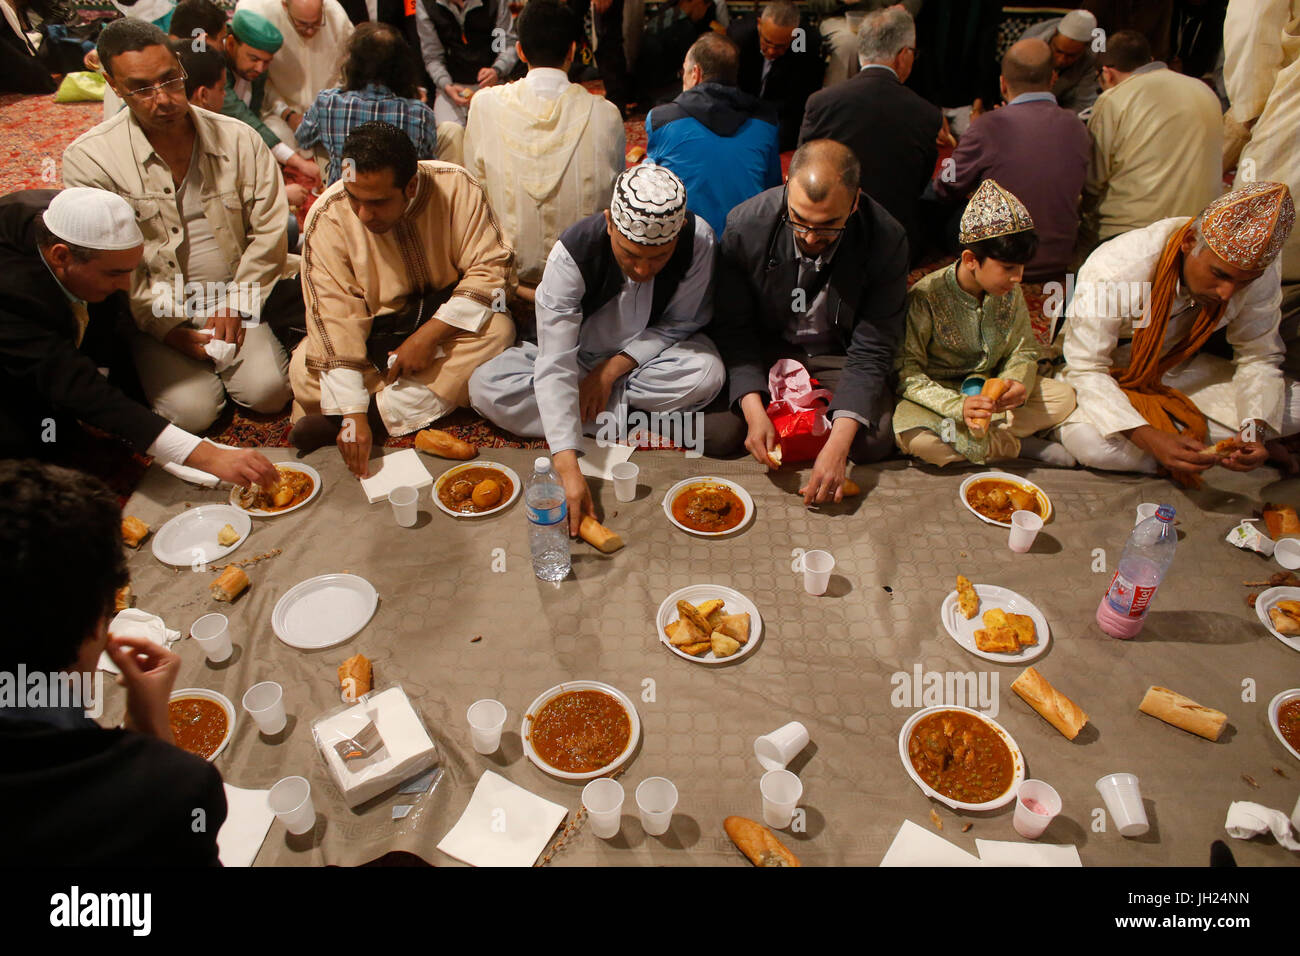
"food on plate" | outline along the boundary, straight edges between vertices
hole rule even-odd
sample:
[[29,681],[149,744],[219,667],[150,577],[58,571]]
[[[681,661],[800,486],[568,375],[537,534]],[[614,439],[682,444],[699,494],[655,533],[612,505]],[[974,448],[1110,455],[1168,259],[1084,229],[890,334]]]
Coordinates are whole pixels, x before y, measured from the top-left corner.
[[1036,631],[1032,616],[1012,613],[1008,615],[1010,626],[1016,630],[1018,643],[1022,646],[1032,646],[1037,644]]
[[976,629],[974,635],[975,643],[978,650],[986,652],[999,653],[1017,653],[1020,648],[1015,629],[1008,626]]
[[989,478],[972,482],[966,493],[966,501],[979,514],[994,521],[1008,523],[1013,512],[1020,510],[1029,511],[1041,517],[1044,513],[1039,497],[1033,490],[1003,479]]
[[132,548],[138,548],[143,540],[151,530],[149,525],[134,516],[124,516],[121,523],[121,532],[124,544]]
[[[442,477],[436,487],[436,493],[440,502],[451,511],[466,514],[478,514],[492,510],[511,498],[514,492],[513,481],[502,471],[494,467],[480,466],[461,468]],[[491,493],[493,485],[497,491],[494,499]]]
[[182,749],[206,759],[214,754],[227,734],[229,721],[225,710],[220,703],[206,698],[196,697],[180,697],[169,701],[169,718],[176,745]]
[[957,801],[975,804],[988,802],[1004,794],[1013,782],[1015,771],[1014,759],[1006,741],[992,726],[974,714],[953,710],[943,710],[923,717],[914,726],[908,742],[908,753],[913,769],[929,787],[944,796]]
[[245,589],[249,586],[249,579],[246,573],[240,568],[232,564],[225,567],[220,576],[209,585],[210,589],[213,593],[213,598],[218,601],[231,602]]
[[796,856],[788,850],[768,828],[752,820],[736,816],[729,816],[724,821],[724,829],[728,836],[737,847],[755,866],[766,867],[800,867],[800,863]]
[[219,530],[217,538],[218,544],[223,547],[237,543],[241,539],[237,530],[230,524],[226,524]]
[[604,553],[611,553],[622,548],[624,544],[620,536],[602,525],[589,515],[584,516],[580,524],[579,533],[581,538]]
[[445,431],[434,429],[425,429],[417,433],[415,440],[415,449],[445,458],[460,460],[474,459],[478,453],[477,447],[456,437]]
[[239,489],[238,504],[246,510],[255,511],[277,512],[286,510],[304,502],[313,492],[315,483],[311,476],[305,472],[283,465],[276,465],[280,476],[278,481],[266,488],[256,485],[250,488]]
[[1217,741],[1227,721],[1227,715],[1214,709],[1200,705],[1192,700],[1165,687],[1151,686],[1139,706],[1139,710],[1174,726],[1212,741]]
[[1280,601],[1268,610],[1268,614],[1275,630],[1280,634],[1289,635],[1300,634],[1300,602],[1287,600]]
[[631,737],[631,721],[622,703],[609,694],[598,690],[582,690],[561,693],[544,704],[530,719],[529,739],[535,752],[542,761],[558,770],[571,773],[587,773],[605,768],[623,753]]
[[958,596],[959,608],[966,619],[973,619],[978,611],[979,603],[978,595],[969,579],[959,574],[957,578],[956,588]]
[[716,658],[730,657],[749,641],[750,633],[750,617],[748,612],[727,615],[723,599],[710,599],[696,606],[682,600],[677,601],[679,618],[665,626],[665,633],[671,645],[692,656],[699,656],[711,650]]
[[373,670],[371,662],[363,655],[358,653],[338,666],[337,673],[342,689],[342,694],[344,702],[352,702],[372,690]]
[[710,636],[710,646],[715,657],[724,658],[736,653],[742,646],[740,642],[720,631],[714,631]]
[[1278,709],[1277,718],[1278,731],[1286,742],[1293,748],[1300,752],[1300,698],[1294,698],[1283,703]]
[[[981,397],[987,398],[996,403],[1011,385],[1011,380],[999,378],[990,378],[985,381],[980,393]],[[982,418],[974,420],[975,424],[970,424],[970,431],[977,436],[983,436],[987,432],[991,419]]]
[[999,608],[994,608],[985,612],[982,617],[985,629],[976,630],[975,635],[976,647],[982,651],[1003,653],[1016,653],[1023,647],[1037,644],[1036,630],[1031,616],[1009,613]]
[[1266,503],[1263,510],[1263,517],[1270,537],[1276,540],[1280,537],[1288,535],[1300,535],[1300,518],[1295,509],[1289,506],[1275,506],[1270,503]]
[[705,481],[683,487],[672,503],[671,509],[674,520],[694,532],[717,533],[728,531],[736,527],[744,520],[746,512],[745,505],[732,489],[720,483]]
[[130,584],[128,583],[117,590],[115,594],[115,611],[121,611],[130,608],[132,601],[133,594]]
[[1068,698],[1057,690],[1031,666],[1027,668],[1011,685],[1013,691],[1068,739],[1073,740],[1088,721],[1088,715]]

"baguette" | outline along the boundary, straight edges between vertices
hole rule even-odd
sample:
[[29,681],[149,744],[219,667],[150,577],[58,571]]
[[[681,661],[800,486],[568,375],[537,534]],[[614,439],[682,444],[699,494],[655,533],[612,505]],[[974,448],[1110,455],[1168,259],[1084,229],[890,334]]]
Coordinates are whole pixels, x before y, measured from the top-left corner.
[[1294,508],[1287,506],[1275,507],[1270,504],[1266,504],[1262,514],[1270,537],[1274,539],[1290,534],[1300,534],[1300,518]]
[[441,457],[459,460],[467,460],[475,458],[478,453],[477,447],[459,439],[445,431],[434,429],[426,429],[417,433],[415,440],[415,449]]
[[728,836],[755,866],[766,867],[797,867],[802,866],[796,856],[786,848],[768,828],[752,820],[736,816],[729,816],[724,821],[724,828]]
[[249,586],[249,578],[242,569],[232,564],[225,567],[220,576],[209,586],[215,600],[225,602],[233,602],[236,597]]
[[783,463],[783,453],[779,442],[772,450],[768,452],[769,459],[774,463],[777,468],[781,467]]
[[150,532],[150,526],[134,516],[124,516],[121,523],[121,533],[124,544],[132,548],[138,548],[143,540]]
[[1190,699],[1167,688],[1151,685],[1139,706],[1140,711],[1174,726],[1212,741],[1217,741],[1227,721],[1227,716],[1222,712],[1198,704]]
[[1015,693],[1068,739],[1074,740],[1088,720],[1087,714],[1072,701],[1057,690],[1031,666],[1026,668],[1011,686]]
[[579,530],[580,537],[604,553],[612,553],[622,548],[624,543],[619,535],[606,528],[589,515],[583,517]]
[[130,608],[132,601],[132,590],[129,583],[115,591],[115,611],[121,611]]
[[343,701],[350,703],[372,690],[373,668],[371,663],[364,655],[356,654],[338,666],[337,671],[342,690]]
[[[1011,380],[996,378],[991,378],[986,380],[980,392],[980,396],[991,400],[994,404],[998,401],[1011,385]],[[981,419],[982,424],[969,426],[972,433],[977,436],[982,436],[987,433],[991,419]]]

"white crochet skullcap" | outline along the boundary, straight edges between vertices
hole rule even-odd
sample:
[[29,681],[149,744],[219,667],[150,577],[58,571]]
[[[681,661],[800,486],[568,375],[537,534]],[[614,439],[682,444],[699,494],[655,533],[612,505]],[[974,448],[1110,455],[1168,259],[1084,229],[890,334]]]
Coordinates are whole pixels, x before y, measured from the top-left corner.
[[73,245],[100,251],[112,251],[130,249],[143,244],[143,237],[132,208],[126,200],[117,194],[100,189],[84,187],[72,187],[63,190],[52,199],[43,215],[44,224],[55,236]]

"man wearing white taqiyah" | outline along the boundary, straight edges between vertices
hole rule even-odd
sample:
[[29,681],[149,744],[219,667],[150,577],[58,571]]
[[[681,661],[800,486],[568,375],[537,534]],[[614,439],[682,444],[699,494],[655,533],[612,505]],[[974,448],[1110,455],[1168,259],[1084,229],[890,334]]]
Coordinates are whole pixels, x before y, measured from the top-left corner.
[[0,305],[0,457],[23,457],[57,449],[44,432],[52,416],[68,415],[121,437],[139,452],[151,455],[167,466],[184,464],[238,484],[274,481],[276,470],[261,454],[251,450],[220,448],[178,428],[156,413],[131,399],[97,371],[96,362],[81,348],[91,319],[87,306],[129,288],[132,274],[141,263],[144,239],[129,202],[116,194],[92,188],[71,188],[58,192],[50,190],[22,191],[0,198],[0,270],[6,277],[6,294]]
[[691,412],[704,408],[722,388],[726,373],[713,343],[700,332],[713,315],[710,290],[716,247],[714,235],[706,221],[687,211],[685,187],[675,175],[663,167],[641,165],[621,173],[615,184],[610,208],[583,219],[562,233],[550,253],[536,295],[537,339],[508,350],[477,369],[468,383],[472,408],[515,435],[546,437],[568,499],[571,533],[575,534],[583,514],[595,515],[591,495],[578,466],[582,434],[600,429],[599,414],[635,408],[651,413]]

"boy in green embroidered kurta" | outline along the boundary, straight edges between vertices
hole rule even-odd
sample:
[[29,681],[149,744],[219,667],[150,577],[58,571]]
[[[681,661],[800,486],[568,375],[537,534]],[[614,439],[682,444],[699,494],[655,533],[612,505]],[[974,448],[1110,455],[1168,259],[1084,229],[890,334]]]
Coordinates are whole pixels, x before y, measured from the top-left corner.
[[[1059,382],[1037,377],[1038,348],[1020,285],[1024,267],[1037,250],[1037,239],[1029,213],[1018,199],[989,179],[973,195],[961,222],[962,255],[958,262],[923,277],[910,291],[905,339],[896,361],[899,400],[893,422],[897,443],[903,452],[939,466],[964,461],[979,463],[1022,456],[1069,467],[1075,463],[1060,444],[1033,437],[1067,418],[1075,404],[1072,388]],[[987,380],[997,377],[1010,383],[998,399],[962,392],[964,380]]]

